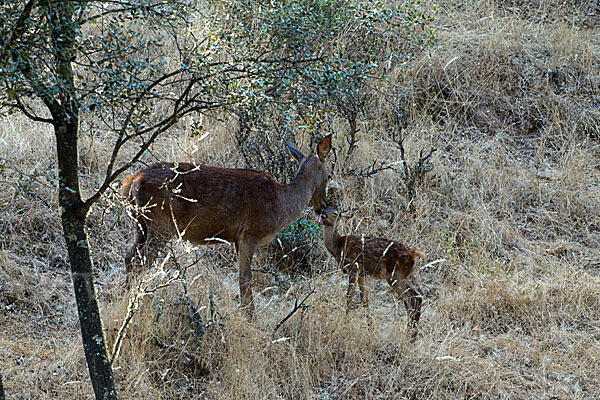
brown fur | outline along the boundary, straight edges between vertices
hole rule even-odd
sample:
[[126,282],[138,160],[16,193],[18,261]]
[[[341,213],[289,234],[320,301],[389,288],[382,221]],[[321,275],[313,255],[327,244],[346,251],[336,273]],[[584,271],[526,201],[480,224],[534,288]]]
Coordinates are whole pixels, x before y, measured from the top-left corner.
[[147,264],[151,264],[159,248],[168,240],[177,236],[196,244],[217,243],[224,240],[234,244],[237,252],[240,269],[240,286],[242,306],[253,312],[250,263],[256,247],[270,243],[277,232],[297,218],[310,201],[316,213],[326,205],[325,192],[328,176],[324,161],[331,147],[331,136],[326,136],[317,147],[318,156],[305,156],[288,142],[290,150],[299,163],[297,175],[289,185],[280,185],[264,173],[243,169],[230,169],[186,163],[157,163],[142,169],[126,178],[121,185],[121,194],[136,208],[137,232],[136,242],[125,258],[128,277],[134,268],[134,257],[139,254]]
[[409,248],[399,242],[377,237],[349,235],[345,236],[339,235],[336,228],[340,216],[334,207],[328,207],[321,213],[321,220],[324,226],[324,242],[329,252],[334,256],[344,273],[348,273],[349,279],[349,284],[347,292],[347,313],[350,309],[357,280],[360,288],[363,305],[368,308],[368,299],[365,279],[367,275],[377,279],[385,279],[404,303],[408,313],[408,324],[414,338],[417,332],[417,325],[420,318],[422,298],[418,290],[409,286],[407,281],[414,270],[414,265],[417,258],[427,258],[423,252],[414,248]]

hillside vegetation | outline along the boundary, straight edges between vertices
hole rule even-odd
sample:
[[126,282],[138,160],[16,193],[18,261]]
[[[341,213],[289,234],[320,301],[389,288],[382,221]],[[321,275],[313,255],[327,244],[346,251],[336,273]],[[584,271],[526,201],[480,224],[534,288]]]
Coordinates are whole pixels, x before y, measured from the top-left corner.
[[[279,238],[299,241],[289,247],[274,244],[255,255],[253,279],[257,319],[249,323],[240,311],[234,249],[226,245],[197,248],[177,241],[168,249],[174,257],[153,269],[148,291],[135,302],[127,296],[123,257],[133,242],[134,228],[116,186],[94,207],[88,223],[104,326],[109,346],[122,339],[121,349],[113,365],[119,395],[125,399],[600,399],[600,8],[595,1],[448,0],[438,2],[436,45],[419,52],[408,65],[391,70],[369,98],[358,118],[356,149],[349,151],[347,137],[350,127],[346,119],[331,117],[319,124],[319,134],[334,133],[329,194],[333,203],[354,215],[342,222],[341,232],[385,236],[421,249],[428,257],[413,277],[425,296],[419,336],[413,344],[405,334],[406,311],[383,282],[369,280],[371,309],[345,312],[346,279],[322,244],[318,217],[308,208],[303,219]],[[54,185],[56,170],[54,137],[49,127],[16,114],[0,116],[0,370],[8,399],[87,399],[93,396],[86,368]],[[259,168],[240,152],[238,123],[225,114],[199,121],[187,116],[152,146],[142,162],[161,160],[191,161],[227,167]],[[95,189],[107,162],[111,141],[95,129],[92,111],[83,119],[80,158],[84,189]],[[432,148],[436,149],[422,165],[423,172],[410,189],[401,161],[404,157],[411,167]],[[314,151],[312,128],[298,123],[293,132],[300,150]],[[294,165],[281,138],[263,138],[272,154],[285,154],[286,169]],[[187,301],[191,300],[206,325],[202,336]],[[160,288],[178,267],[185,275],[185,288],[179,280]],[[279,327],[278,323],[304,298],[304,306]],[[199,125],[205,126],[199,135],[188,134]],[[403,101],[390,105],[388,94]],[[272,176],[283,184],[290,176]],[[133,317],[120,334],[129,312]]]

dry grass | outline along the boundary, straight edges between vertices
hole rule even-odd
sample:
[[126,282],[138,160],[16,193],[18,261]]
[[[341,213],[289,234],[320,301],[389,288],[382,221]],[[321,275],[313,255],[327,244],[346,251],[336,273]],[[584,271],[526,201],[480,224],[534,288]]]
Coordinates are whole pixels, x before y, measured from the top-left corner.
[[[389,170],[367,179],[343,176],[344,170],[366,168],[373,159],[397,161],[400,152],[386,141],[385,124],[364,126],[358,148],[346,164],[338,164],[334,178],[340,207],[360,209],[341,228],[344,233],[359,232],[394,237],[424,250],[431,260],[447,260],[418,271],[416,278],[426,296],[419,339],[412,345],[404,339],[405,312],[383,285],[372,282],[371,318],[362,310],[344,314],[345,281],[322,247],[313,261],[324,272],[303,277],[255,272],[258,321],[248,324],[238,311],[237,273],[232,250],[224,246],[193,249],[181,242],[173,245],[180,263],[200,262],[186,271],[190,295],[208,321],[212,297],[221,326],[211,326],[200,341],[191,326],[181,286],[177,283],[144,298],[128,329],[114,372],[122,398],[188,399],[343,398],[402,399],[591,399],[600,398],[600,322],[597,311],[600,304],[600,44],[599,10],[592,2],[456,1],[441,2],[438,47],[409,68],[398,72],[393,80],[414,99],[406,145],[412,160],[421,148],[437,147],[433,168],[419,185],[410,213],[401,176]],[[80,340],[77,317],[56,202],[56,191],[52,186],[55,166],[52,131],[15,115],[0,117],[0,156],[11,166],[0,174],[0,370],[8,399],[92,398]],[[111,347],[128,310],[122,258],[134,235],[120,203],[109,194],[90,215],[89,230],[97,272],[97,286],[108,341]],[[200,142],[184,134],[186,121],[178,129],[156,143],[147,159],[191,160],[225,166],[243,166],[226,125],[214,125],[212,134]],[[83,188],[96,186],[111,141],[84,125],[81,150]],[[307,309],[300,310],[275,333],[275,326],[310,289],[315,289]],[[34,188],[20,172],[41,177]],[[255,266],[264,264],[268,257],[259,253]]]

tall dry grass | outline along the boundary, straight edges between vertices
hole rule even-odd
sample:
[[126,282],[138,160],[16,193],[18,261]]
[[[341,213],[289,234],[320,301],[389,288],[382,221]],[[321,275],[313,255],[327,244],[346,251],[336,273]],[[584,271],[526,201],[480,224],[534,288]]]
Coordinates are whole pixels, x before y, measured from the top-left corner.
[[[437,147],[432,169],[419,184],[410,208],[401,175],[388,169],[369,179],[343,175],[349,169],[367,168],[373,160],[397,162],[400,150],[390,143],[384,115],[363,124],[357,150],[345,163],[340,160],[333,173],[336,200],[342,208],[357,208],[353,218],[343,223],[342,232],[384,235],[423,249],[431,260],[446,260],[423,268],[414,277],[426,296],[419,339],[413,345],[404,339],[405,311],[383,285],[371,282],[371,309],[344,314],[345,281],[322,246],[312,261],[320,272],[301,276],[254,272],[258,318],[249,324],[238,311],[237,273],[233,251],[226,246],[195,249],[184,243],[173,243],[173,251],[181,265],[197,263],[186,271],[189,295],[205,320],[217,321],[198,339],[180,283],[145,296],[128,329],[113,369],[122,398],[188,399],[345,398],[400,399],[594,399],[600,397],[600,318],[600,201],[600,50],[599,11],[593,2],[441,1],[438,47],[395,74],[391,82],[413,98],[405,144],[409,160],[414,160],[421,148]],[[0,122],[0,155],[9,165],[0,175],[0,366],[7,398],[92,398],[92,391],[87,376],[53,182],[55,168],[53,135],[49,129],[12,114]],[[91,214],[88,227],[96,266],[97,287],[108,341],[112,347],[128,310],[122,258],[133,238],[132,225],[116,195],[111,192]],[[200,141],[185,134],[186,120],[155,144],[145,161],[164,159],[190,160],[224,166],[243,166],[227,123],[211,124],[211,134]],[[81,149],[82,187],[92,188],[102,174],[111,141],[84,125]],[[276,325],[312,288],[316,292],[306,300],[310,307],[298,311],[275,332]],[[264,252],[256,257],[254,267],[264,267],[270,260]],[[344,124],[338,123],[334,142],[339,145]]]

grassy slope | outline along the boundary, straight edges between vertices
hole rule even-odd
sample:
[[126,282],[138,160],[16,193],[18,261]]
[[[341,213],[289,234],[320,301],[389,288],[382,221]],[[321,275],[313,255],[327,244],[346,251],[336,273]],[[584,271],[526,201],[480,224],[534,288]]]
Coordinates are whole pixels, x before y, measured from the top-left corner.
[[[114,369],[122,398],[377,398],[530,398],[591,399],[600,397],[600,324],[597,311],[600,304],[600,127],[600,33],[598,11],[585,2],[459,2],[441,2],[439,47],[394,78],[400,86],[415,97],[407,146],[413,158],[421,147],[436,145],[435,166],[419,187],[413,213],[407,213],[401,178],[388,170],[366,181],[335,176],[343,206],[361,208],[342,231],[390,235],[423,249],[432,260],[447,260],[421,270],[416,278],[427,296],[420,337],[414,345],[403,341],[404,313],[383,285],[370,282],[372,321],[360,310],[345,316],[343,294],[346,282],[322,249],[314,260],[324,271],[309,278],[276,279],[268,274],[255,273],[259,314],[257,323],[248,325],[236,310],[237,281],[232,250],[224,246],[187,252],[189,245],[174,245],[181,262],[200,261],[188,271],[191,297],[202,306],[208,306],[211,293],[225,326],[211,328],[199,344],[187,322],[178,284],[146,298],[130,327]],[[35,195],[15,195],[14,181],[27,182],[16,171],[45,175],[54,169],[52,133],[46,127],[35,125],[17,116],[5,116],[0,125],[0,155],[11,165],[0,177],[0,366],[8,398],[91,398],[83,355],[53,187],[38,185]],[[90,216],[90,236],[98,269],[98,287],[109,344],[113,343],[128,306],[123,289],[122,257],[132,236],[131,224],[110,195]],[[155,145],[151,158],[190,159],[218,165],[242,165],[226,129],[216,127],[214,134],[200,143],[177,133]],[[382,141],[385,134],[378,125],[365,131],[349,167],[369,166],[371,159],[396,160],[399,152]],[[82,139],[83,185],[90,188],[101,171],[107,142],[91,132]],[[298,313],[274,334],[273,327],[292,308],[295,296],[302,298],[312,286],[311,308]]]

